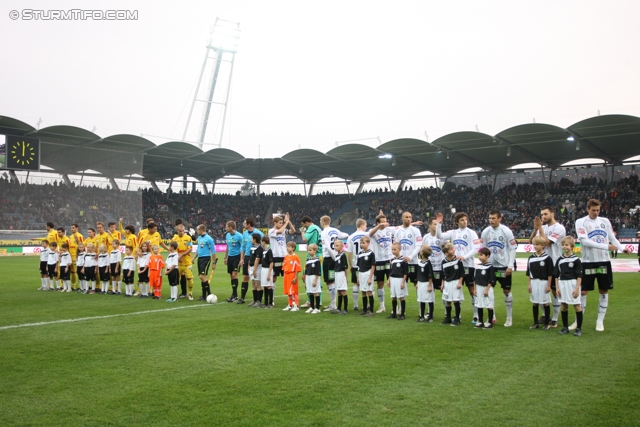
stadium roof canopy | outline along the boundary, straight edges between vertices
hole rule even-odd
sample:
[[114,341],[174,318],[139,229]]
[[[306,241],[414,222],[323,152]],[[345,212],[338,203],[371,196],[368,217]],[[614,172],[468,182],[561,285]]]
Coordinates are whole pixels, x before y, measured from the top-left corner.
[[624,115],[604,115],[583,120],[564,129],[553,125],[532,123],[515,126],[500,132],[494,136],[479,132],[457,132],[445,135],[430,143],[419,139],[403,138],[389,141],[374,148],[363,144],[348,144],[336,147],[326,153],[311,149],[294,150],[278,158],[249,159],[232,150],[217,148],[205,152],[190,143],[175,141],[159,145],[139,136],[124,134],[101,137],[87,130],[71,126],[52,126],[39,130],[17,119],[0,116],[0,134],[37,136],[41,142],[41,164],[60,174],[75,174],[87,170],[93,170],[111,178],[123,178],[137,174],[151,181],[177,178],[188,175],[205,182],[212,182],[229,175],[240,176],[257,183],[279,176],[295,176],[308,183],[314,183],[324,178],[334,177],[357,182],[367,181],[376,176],[383,175],[395,179],[411,179],[415,175],[428,171],[440,176],[452,176],[467,168],[480,167],[484,174],[495,174],[524,163],[536,163],[546,168],[557,168],[568,162],[586,158],[601,158],[608,164],[620,164],[625,160],[640,154],[640,117]]

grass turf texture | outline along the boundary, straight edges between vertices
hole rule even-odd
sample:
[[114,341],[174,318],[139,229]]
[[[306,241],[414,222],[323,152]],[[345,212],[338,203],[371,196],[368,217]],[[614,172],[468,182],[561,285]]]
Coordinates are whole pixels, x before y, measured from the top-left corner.
[[[470,326],[471,310],[469,299],[463,305],[463,325],[455,327],[415,322],[418,310],[414,290],[409,297],[407,321],[387,320],[385,314],[372,318],[282,312],[286,298],[276,297],[276,309],[264,310],[223,302],[212,306],[180,299],[175,305],[163,302],[170,295],[165,281],[162,301],[114,296],[35,291],[40,285],[36,257],[0,257],[0,326],[119,314],[187,306],[196,308],[11,329],[0,329],[0,422],[4,425],[374,425],[636,425],[640,417],[638,380],[640,376],[637,273],[616,274],[603,333],[594,332],[598,293],[590,293],[582,337],[560,336],[555,331],[527,330],[532,321],[524,273],[514,273],[514,327],[504,329],[504,303],[500,292],[496,292],[498,322],[494,330],[475,330]],[[220,268],[214,275],[212,290],[222,300],[231,294],[228,275]],[[438,295],[436,322],[443,318],[443,308]],[[201,289],[196,278],[196,298]],[[279,281],[276,296],[283,292]],[[387,307],[392,306],[386,291]]]

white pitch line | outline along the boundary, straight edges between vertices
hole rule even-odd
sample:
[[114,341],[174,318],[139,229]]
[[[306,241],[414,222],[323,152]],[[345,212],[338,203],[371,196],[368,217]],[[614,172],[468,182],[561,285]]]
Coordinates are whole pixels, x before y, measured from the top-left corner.
[[14,325],[0,326],[0,330],[14,329],[18,328],[39,326],[63,323],[68,323],[92,320],[103,319],[127,316],[163,312],[185,309],[212,306],[209,304],[200,304],[198,305],[194,305],[155,310],[150,310],[128,313],[117,314],[100,316],[84,317],[83,318],[67,319],[45,322],[30,323]]
[[[103,319],[126,316],[145,314],[172,311],[184,309],[211,306],[211,304],[201,304],[197,305],[193,305],[155,310],[150,310],[128,313],[99,316],[86,317],[73,319],[67,319],[45,322],[30,323],[14,325],[0,326],[0,331],[4,330],[47,325],[65,323],[70,323],[83,321]],[[287,295],[278,295],[273,298],[278,298],[287,297]],[[225,306],[229,304],[220,304],[218,305]]]

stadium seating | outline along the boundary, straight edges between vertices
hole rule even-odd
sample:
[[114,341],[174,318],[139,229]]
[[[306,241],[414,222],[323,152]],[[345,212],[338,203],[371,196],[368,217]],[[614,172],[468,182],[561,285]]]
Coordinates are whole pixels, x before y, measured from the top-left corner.
[[274,193],[260,197],[223,194],[205,195],[198,192],[161,193],[152,190],[134,191],[117,191],[93,187],[67,186],[61,183],[40,185],[12,183],[6,179],[0,179],[0,229],[27,230],[43,229],[47,220],[66,227],[76,221],[84,231],[98,221],[109,222],[120,218],[139,229],[145,218],[154,218],[162,235],[169,236],[173,231],[173,220],[178,216],[190,224],[206,224],[210,233],[217,238],[223,237],[225,221],[233,220],[240,224],[246,216],[255,217],[259,227],[269,227],[271,223],[270,213],[290,213],[293,224],[297,227],[303,215],[309,215],[317,223],[321,215],[331,215],[332,224],[351,234],[355,229],[353,218],[364,218],[371,227],[381,209],[392,225],[400,225],[402,211],[411,211],[414,220],[425,220],[441,211],[445,214],[445,229],[454,228],[452,208],[468,213],[470,226],[479,231],[488,225],[488,212],[496,208],[503,213],[503,223],[511,228],[517,237],[529,237],[534,217],[538,215],[542,206],[551,205],[556,211],[556,218],[572,233],[575,219],[582,216],[588,199],[597,198],[603,202],[601,215],[608,217],[621,237],[635,237],[640,209],[635,209],[639,199],[637,174],[610,185],[588,177],[578,185],[564,179],[551,185],[547,192],[541,183],[504,186],[494,191],[487,185],[471,188],[462,186],[445,190],[431,187],[401,191],[377,191],[354,195],[337,195],[325,193],[308,197],[286,193]]

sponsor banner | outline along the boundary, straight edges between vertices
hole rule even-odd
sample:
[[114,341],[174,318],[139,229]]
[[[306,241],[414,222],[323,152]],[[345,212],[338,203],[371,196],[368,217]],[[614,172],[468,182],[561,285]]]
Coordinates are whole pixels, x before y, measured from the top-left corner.
[[22,253],[22,247],[3,247],[5,248],[0,248],[0,255],[4,255],[12,253]]
[[42,238],[30,240],[0,240],[0,247],[9,246],[15,246],[19,247],[26,246],[40,246],[42,242],[44,239],[44,237]]
[[636,238],[619,238],[618,240],[622,243],[638,243],[640,240],[640,239]]

